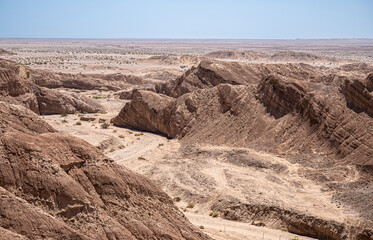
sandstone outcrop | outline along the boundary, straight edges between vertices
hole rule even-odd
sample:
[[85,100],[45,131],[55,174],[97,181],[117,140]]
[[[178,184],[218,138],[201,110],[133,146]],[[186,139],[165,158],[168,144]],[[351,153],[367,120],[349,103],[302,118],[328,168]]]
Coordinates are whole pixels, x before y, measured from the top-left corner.
[[11,237],[15,239],[37,239],[41,238],[64,239],[193,239],[209,239],[189,223],[183,215],[173,204],[171,199],[151,181],[116,164],[96,148],[77,138],[59,133],[54,130],[34,113],[23,107],[0,102],[0,123],[3,130],[0,134],[0,232],[2,236]]
[[[281,77],[269,76],[261,81],[256,88],[251,85],[236,86],[229,84],[221,84],[216,87],[196,91],[183,95],[176,99],[146,91],[137,91],[133,93],[132,101],[126,105],[112,122],[117,125],[135,128],[147,131],[162,133],[172,138],[177,137],[198,140],[218,144],[237,143],[241,145],[252,144],[259,140],[274,142],[268,138],[268,131],[276,133],[273,137],[279,150],[286,147],[280,146],[286,142],[288,149],[295,148],[307,149],[314,144],[317,149],[324,147],[333,149],[336,154],[343,158],[351,155],[361,163],[368,162],[373,153],[372,146],[373,140],[372,132],[363,131],[372,123],[372,119],[367,115],[361,115],[349,110],[335,87],[327,90],[333,90],[328,98],[314,93],[313,89],[318,87],[301,81],[285,81]],[[297,133],[291,139],[287,138],[286,132],[280,131],[287,125]],[[300,123],[307,132],[289,122],[289,117]],[[298,140],[293,138],[309,138],[302,143],[294,143]],[[268,111],[272,117],[264,115]],[[288,141],[295,141],[290,146]],[[234,132],[233,136],[229,136],[230,132]],[[230,140],[224,140],[228,135]],[[277,148],[272,145],[272,150]]]
[[173,98],[164,95],[160,95],[156,93],[148,91],[140,90],[133,90],[132,95],[131,93],[132,101],[126,104],[122,109],[120,113],[116,118],[112,119],[112,122],[117,125],[128,127],[133,127],[147,131],[153,132],[157,132],[165,134],[168,130],[167,124],[165,124],[164,112],[173,99]]
[[58,73],[39,70],[31,70],[31,76],[33,81],[39,86],[50,88],[70,88],[86,90],[101,89],[118,90],[129,87],[129,86],[141,84],[143,81],[140,77],[132,76],[133,75],[113,74],[102,75],[94,74],[76,74]]
[[55,132],[55,130],[43,120],[39,118],[37,114],[26,108],[22,106],[18,105],[11,104],[4,102],[0,102],[0,120],[1,118],[0,127],[1,129],[0,134],[7,132],[11,132],[16,131],[29,134],[36,133],[40,134],[42,133]]
[[311,216],[307,216],[306,214],[283,209],[273,206],[242,204],[222,201],[213,206],[212,209],[221,213],[224,218],[232,220],[236,220],[252,221],[253,218],[262,223],[267,222],[272,222],[280,228],[285,229],[290,232],[303,235],[315,237],[319,239],[346,239],[355,238],[360,240],[369,239],[373,236],[369,228],[364,228],[361,224],[357,222],[352,226],[342,223],[323,219]]
[[[363,80],[351,80],[347,77],[332,75],[324,75],[312,66],[302,64],[268,65],[250,65],[257,68],[258,75],[235,77],[228,65],[229,70],[225,69],[226,77],[219,73],[219,63],[201,63],[201,66],[192,69],[175,81],[171,81],[157,88],[160,94],[144,91],[132,91],[132,99],[112,121],[116,125],[164,134],[172,138],[179,138],[183,144],[202,144],[247,147],[262,151],[267,151],[285,156],[291,161],[304,166],[301,174],[331,191],[335,200],[343,203],[358,214],[358,219],[362,219],[366,224],[355,229],[353,234],[363,240],[373,226],[372,193],[366,185],[372,182],[373,157],[373,122],[371,114],[371,89],[372,75]],[[348,238],[348,232],[353,223],[332,222],[302,213],[296,213],[297,217],[288,209],[283,209],[278,206],[265,206],[278,208],[277,215],[290,231],[307,235],[340,239]],[[347,170],[346,165],[358,171],[356,180],[340,181],[338,176]],[[216,67],[205,70],[204,64]],[[215,210],[225,212],[222,207]],[[278,214],[289,210],[289,214]],[[265,74],[259,70],[259,66],[264,70]]]
[[156,85],[156,92],[164,94],[173,97],[178,97],[186,93],[196,90],[216,86],[220,84],[227,83],[234,85],[242,85],[258,81],[268,70],[258,64],[255,68],[252,68],[246,64],[234,62],[224,62],[203,60],[197,67],[193,67],[184,73],[183,75],[176,79],[160,84]]
[[365,74],[369,74],[369,73],[373,72],[373,66],[372,64],[362,63],[351,63],[349,64],[345,64],[338,68],[340,70],[350,72],[361,72]]
[[220,84],[243,85],[256,84],[263,78],[271,74],[277,74],[291,79],[306,80],[312,79],[316,80],[324,75],[320,74],[321,70],[306,64],[251,64],[235,62],[209,61],[204,59],[197,67],[193,67],[176,79],[172,80],[156,85],[156,92],[173,97],[179,97],[184,94],[200,89],[209,88]]
[[102,106],[93,100],[78,94],[65,92],[63,93],[56,90],[40,86],[34,82],[29,71],[22,66],[15,65],[14,63],[6,61],[0,61],[5,68],[0,68],[0,100],[12,103],[21,104],[39,114],[54,114],[63,113],[86,112],[92,113],[102,110]]
[[348,106],[357,112],[366,112],[369,116],[373,117],[373,74],[369,74],[365,80],[366,81],[356,80],[352,80],[346,79],[341,87],[341,91],[345,96]]
[[115,94],[117,95],[119,99],[130,100],[132,99],[132,91],[133,93],[132,89],[130,90],[126,90],[118,92]]
[[103,109],[101,105],[93,99],[86,97],[86,96],[75,93],[64,92],[64,93],[43,88],[39,88],[35,95],[38,102],[38,108],[39,114],[45,115],[49,114],[72,113],[79,112],[94,113],[99,111]]

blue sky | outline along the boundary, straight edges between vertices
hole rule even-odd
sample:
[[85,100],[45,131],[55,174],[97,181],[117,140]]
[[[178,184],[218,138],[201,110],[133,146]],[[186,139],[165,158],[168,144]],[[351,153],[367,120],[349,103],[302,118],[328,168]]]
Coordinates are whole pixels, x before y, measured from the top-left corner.
[[72,0],[0,0],[0,37],[68,38],[176,38],[271,39],[322,38],[373,38],[373,0],[186,0],[182,1],[178,0]]

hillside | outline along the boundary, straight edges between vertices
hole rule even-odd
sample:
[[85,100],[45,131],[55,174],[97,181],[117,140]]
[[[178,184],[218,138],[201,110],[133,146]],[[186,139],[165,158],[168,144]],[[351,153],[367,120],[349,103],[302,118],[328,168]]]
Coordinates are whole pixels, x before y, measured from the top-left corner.
[[[276,176],[275,195],[265,186],[271,183],[254,180],[256,187],[266,189],[267,193],[256,193],[252,196],[236,185],[235,189],[241,189],[242,198],[230,195],[228,190],[209,201],[212,210],[219,211],[227,219],[246,221],[253,221],[259,217],[274,227],[284,227],[293,232],[321,238],[342,239],[352,236],[363,239],[371,234],[373,215],[371,202],[372,190],[369,185],[372,181],[373,134],[371,79],[370,75],[363,79],[351,79],[334,70],[325,70],[302,64],[272,65],[213,62],[202,62],[197,68],[193,68],[177,79],[157,86],[157,93],[134,89],[130,101],[112,121],[116,125],[164,134],[171,138],[181,139],[182,147],[179,158],[197,158],[203,164],[216,158],[243,166],[262,169]],[[304,201],[294,196],[294,202],[289,202],[285,197],[289,189],[288,182],[290,168],[296,168],[296,176],[304,180],[299,180],[299,186],[293,185],[295,192],[307,192],[302,182],[310,181],[323,191],[318,193],[321,199],[327,198],[332,197],[324,203],[325,211],[329,211],[334,208],[326,205],[333,203],[336,212],[325,215],[316,204],[305,209],[301,207]],[[279,166],[271,160],[267,163],[248,157],[246,151],[273,154],[281,157]],[[213,149],[226,146],[232,151],[242,151],[242,156],[228,155]],[[206,174],[186,171],[190,174],[200,174],[199,181],[207,182],[206,188],[214,183]],[[207,196],[200,192],[199,198],[201,203],[214,196]],[[225,173],[225,178],[232,178],[232,174]],[[181,186],[179,192],[188,191]]]
[[[0,112],[0,225],[0,239],[142,239],[210,239],[190,223],[174,204],[171,198],[150,180],[119,165],[105,155],[101,150],[78,138],[58,132],[35,113],[45,114],[60,112],[66,113],[70,102],[62,102],[68,97],[56,90],[40,87],[26,71],[23,79],[23,68],[7,62],[3,65],[10,64],[7,68],[0,68],[1,91]],[[80,104],[78,99],[86,99],[77,93],[71,103]],[[53,93],[57,102],[43,101]],[[84,101],[89,107],[101,104]],[[62,111],[54,111],[59,106],[63,107]],[[87,109],[76,108],[82,111]]]

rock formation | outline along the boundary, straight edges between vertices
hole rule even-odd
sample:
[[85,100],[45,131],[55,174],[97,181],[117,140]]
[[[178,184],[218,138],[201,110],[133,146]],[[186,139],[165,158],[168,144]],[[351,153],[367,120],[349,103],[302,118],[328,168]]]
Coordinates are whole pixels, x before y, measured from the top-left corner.
[[341,87],[341,90],[344,94],[349,107],[353,109],[357,112],[366,112],[369,116],[373,117],[373,73],[371,73],[364,81],[356,80],[351,81],[351,80],[346,79]]
[[102,75],[94,74],[76,74],[58,73],[39,70],[31,70],[31,76],[33,81],[39,86],[50,88],[70,88],[86,90],[100,89],[119,90],[134,85],[140,85],[143,81],[140,77],[132,76],[133,75],[113,74]]
[[21,106],[0,102],[0,121],[2,130],[0,134],[0,231],[2,239],[37,239],[41,238],[64,239],[198,239],[209,239],[189,223],[173,204],[171,199],[151,181],[116,164],[96,148],[82,140],[57,132],[39,118],[36,114]]
[[186,93],[199,89],[212,87],[220,84],[227,83],[234,85],[241,85],[258,81],[268,70],[261,66],[251,67],[246,64],[234,62],[223,62],[203,60],[197,67],[193,67],[184,73],[183,75],[176,79],[160,84],[156,85],[156,92],[164,94],[173,97],[178,97]]
[[322,70],[305,64],[251,64],[235,62],[209,61],[204,59],[197,67],[193,67],[176,79],[172,80],[156,85],[156,92],[173,97],[179,97],[186,93],[192,92],[199,89],[208,88],[222,84],[240,85],[257,84],[262,78],[271,74],[277,74],[292,79],[305,80],[322,78]]
[[7,68],[0,68],[0,100],[12,103],[21,104],[39,114],[54,114],[63,113],[86,112],[91,113],[100,111],[103,107],[101,105],[93,100],[78,94],[65,92],[63,93],[56,90],[40,86],[34,82],[33,76],[29,70],[12,62],[0,60],[2,66]]
[[209,53],[204,56],[208,58],[221,59],[226,59],[245,60],[251,61],[260,60],[264,60],[269,59],[270,55],[265,53],[252,51],[245,51],[227,50],[221,50],[217,51],[214,51]]
[[[329,75],[325,77],[314,68],[307,65],[298,64],[276,65],[238,65],[232,63],[206,62],[201,63],[197,68],[193,68],[176,80],[157,86],[158,93],[137,90],[132,93],[131,100],[112,121],[116,125],[164,134],[172,138],[180,138],[183,144],[204,144],[247,147],[283,155],[304,166],[304,176],[332,191],[335,199],[344,203],[359,214],[358,219],[363,219],[366,224],[355,229],[353,235],[362,238],[371,236],[362,234],[373,227],[372,192],[366,189],[366,183],[372,183],[373,155],[373,130],[371,89],[372,75],[363,80],[350,80],[346,77]],[[303,217],[294,222],[295,216],[287,208],[267,214],[277,215],[290,231],[313,236],[336,239],[347,238],[350,225],[346,223],[325,221],[321,219],[314,221],[315,217],[300,213]],[[346,165],[359,169],[359,177],[353,181],[337,181],[335,176],[343,172]],[[214,209],[226,213],[226,218],[241,207],[227,208],[221,206]],[[237,212],[238,220],[250,221]],[[327,227],[319,228],[320,224]],[[249,68],[257,71],[248,71]]]
[[362,72],[364,74],[368,74],[372,72],[373,72],[373,66],[372,64],[362,63],[349,63],[351,64],[347,64],[343,65],[337,69],[344,71],[351,72],[355,71],[356,72]]

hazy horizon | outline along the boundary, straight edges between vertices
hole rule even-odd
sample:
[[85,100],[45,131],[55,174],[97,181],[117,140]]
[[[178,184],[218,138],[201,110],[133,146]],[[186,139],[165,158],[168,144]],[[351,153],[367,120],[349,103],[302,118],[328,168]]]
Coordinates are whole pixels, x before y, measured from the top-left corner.
[[90,40],[246,40],[250,41],[251,40],[256,41],[254,40],[267,41],[283,41],[281,40],[290,41],[315,40],[326,40],[324,41],[332,40],[330,41],[337,40],[373,40],[373,37],[361,38],[306,38],[282,38],[284,39],[277,38],[279,39],[273,38],[264,39],[256,38],[153,38],[149,37],[139,38],[132,37],[134,38],[116,37],[109,38],[99,37],[90,37],[86,38],[68,37],[0,37],[0,39],[32,39],[36,40],[41,39],[47,39],[45,40],[52,39],[50,40],[56,39],[60,39],[65,40],[63,39]]
[[249,1],[239,0],[173,1],[169,0],[155,1],[146,0],[128,1],[109,0],[105,1],[86,0],[76,1],[71,0],[59,1],[36,0],[32,1],[22,0],[1,0],[0,5],[0,38],[73,39],[186,39],[268,40],[289,40],[340,39],[373,39],[373,33],[373,1],[367,0],[343,0],[339,1],[329,0],[300,1],[294,0],[271,0],[263,1],[253,0]]

